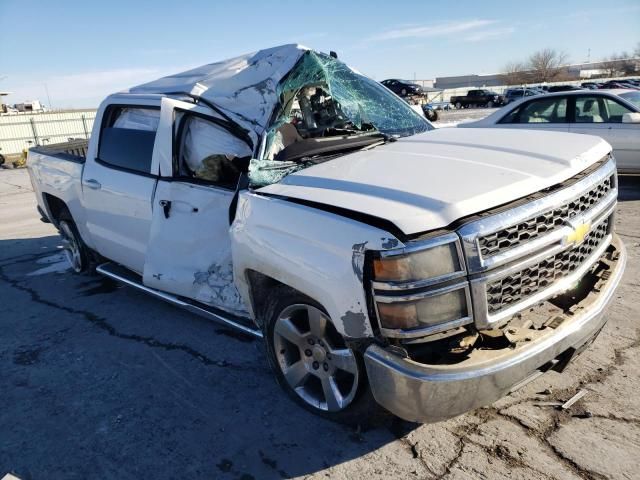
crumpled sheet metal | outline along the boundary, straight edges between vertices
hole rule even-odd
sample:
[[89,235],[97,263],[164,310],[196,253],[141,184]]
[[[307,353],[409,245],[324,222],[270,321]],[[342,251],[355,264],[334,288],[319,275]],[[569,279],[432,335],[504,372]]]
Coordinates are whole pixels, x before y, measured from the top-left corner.
[[308,49],[299,45],[289,44],[267,49],[199,67],[130,88],[129,93],[148,93],[163,94],[175,92],[185,92],[198,95],[212,102],[222,109],[235,121],[248,130],[260,136],[267,126],[274,107],[277,103],[277,85],[289,72]]

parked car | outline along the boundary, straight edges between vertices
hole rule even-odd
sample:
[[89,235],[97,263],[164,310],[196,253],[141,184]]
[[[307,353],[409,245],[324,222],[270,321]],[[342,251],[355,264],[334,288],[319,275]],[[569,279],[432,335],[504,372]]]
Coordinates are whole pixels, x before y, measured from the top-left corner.
[[574,85],[553,85],[546,88],[547,92],[552,93],[569,91],[573,91],[585,89],[583,87],[579,87]]
[[512,88],[505,91],[504,97],[504,103],[507,104],[525,97],[528,97],[541,94],[543,91],[535,89],[525,88]]
[[457,107],[455,108],[463,108],[484,106],[491,108],[504,104],[504,97],[492,91],[483,89],[479,89],[475,90],[469,90],[465,96],[452,96],[449,101]]
[[393,79],[389,79],[381,81],[382,85],[383,85],[398,95],[402,97],[414,96],[418,96],[423,94],[423,88],[418,84],[409,81]]
[[601,83],[595,82],[585,82],[581,83],[581,86],[586,89],[597,89],[600,87]]
[[539,130],[548,130],[595,135],[601,137],[612,145],[619,173],[640,173],[640,92],[633,90],[584,90],[558,93],[518,101],[479,121],[460,124],[462,128],[485,128],[489,127],[508,128],[519,128]]
[[636,89],[640,88],[630,83],[623,81],[609,81],[602,84],[601,84],[600,88],[603,89]]
[[598,137],[547,132],[437,129],[396,95],[332,57],[291,44],[207,65],[110,95],[100,104],[85,155],[79,145],[58,144],[31,149],[28,166],[41,216],[59,229],[72,270],[83,273],[95,260],[100,274],[265,341],[266,357],[279,384],[298,405],[331,419],[357,424],[373,418],[376,403],[408,421],[439,421],[492,402],[546,369],[561,369],[598,335],[606,321],[605,311],[620,280],[626,260],[625,249],[613,230],[618,187],[610,146]]

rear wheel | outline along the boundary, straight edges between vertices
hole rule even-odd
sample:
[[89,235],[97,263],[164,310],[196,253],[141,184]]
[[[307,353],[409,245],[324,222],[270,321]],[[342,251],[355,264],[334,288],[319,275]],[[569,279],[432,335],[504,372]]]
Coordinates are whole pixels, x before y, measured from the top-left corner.
[[286,287],[280,287],[277,294],[271,293],[271,300],[266,308],[264,329],[267,353],[278,383],[296,403],[316,414],[344,424],[366,426],[379,417],[382,410],[374,400],[367,383],[366,372],[360,354],[349,348],[322,307],[306,296]]
[[58,220],[58,228],[63,239],[63,251],[70,265],[74,272],[79,273],[87,270],[89,266],[90,252],[82,240],[69,211],[65,209],[60,214]]
[[492,108],[494,107],[494,103],[493,101],[489,101],[487,104],[487,108]]
[[1,154],[0,155],[0,166],[4,164],[6,160],[5,161],[5,157]]

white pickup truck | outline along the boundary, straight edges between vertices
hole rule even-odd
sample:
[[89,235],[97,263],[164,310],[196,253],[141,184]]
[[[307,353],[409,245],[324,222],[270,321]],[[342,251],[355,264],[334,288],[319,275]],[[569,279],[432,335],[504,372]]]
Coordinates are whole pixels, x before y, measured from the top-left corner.
[[597,336],[606,321],[605,311],[624,270],[625,249],[613,231],[618,181],[610,146],[598,137],[560,133],[488,129],[436,129],[386,88],[344,65],[334,57],[289,44],[213,64],[154,81],[108,97],[100,106],[90,141],[33,148],[27,162],[41,215],[61,231],[73,269],[78,273],[96,265],[97,272],[265,340],[268,359],[280,384],[295,401],[314,412],[347,423],[370,417],[377,404],[407,421],[439,421],[492,402],[546,370],[560,370]]

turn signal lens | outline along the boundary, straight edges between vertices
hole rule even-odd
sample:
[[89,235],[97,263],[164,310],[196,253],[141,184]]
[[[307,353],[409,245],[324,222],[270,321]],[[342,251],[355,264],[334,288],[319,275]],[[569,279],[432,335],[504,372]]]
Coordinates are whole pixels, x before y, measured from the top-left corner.
[[381,327],[389,329],[401,329],[406,330],[414,328],[431,326],[446,323],[464,318],[469,316],[466,297],[464,287],[455,290],[412,301],[402,301],[390,303],[377,302],[378,311]]

